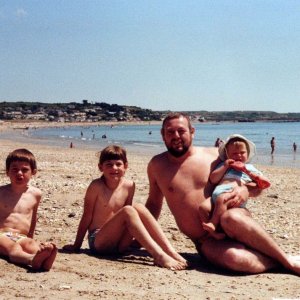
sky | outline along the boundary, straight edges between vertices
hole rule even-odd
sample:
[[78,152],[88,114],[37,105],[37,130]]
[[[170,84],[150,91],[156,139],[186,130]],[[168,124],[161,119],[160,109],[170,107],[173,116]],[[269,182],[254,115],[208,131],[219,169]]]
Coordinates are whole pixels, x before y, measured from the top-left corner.
[[122,105],[131,105],[154,110],[188,111],[195,110],[220,111],[245,110],[255,110],[283,112],[300,112],[300,0],[162,0],[44,0],[40,1],[0,0],[0,101],[34,101],[51,103],[80,102],[84,99],[90,102],[103,102]]

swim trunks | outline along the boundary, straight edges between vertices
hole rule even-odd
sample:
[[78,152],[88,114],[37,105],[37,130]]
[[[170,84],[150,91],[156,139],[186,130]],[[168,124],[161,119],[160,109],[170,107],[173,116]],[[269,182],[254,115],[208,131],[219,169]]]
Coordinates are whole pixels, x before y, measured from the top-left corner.
[[0,235],[3,236],[5,236],[11,239],[12,241],[17,242],[18,242],[24,238],[28,238],[27,237],[26,235],[15,232],[5,231],[0,231]]
[[88,239],[89,247],[92,253],[97,253],[97,249],[95,247],[95,239],[97,234],[100,230],[101,229],[96,229],[94,230],[88,234]]

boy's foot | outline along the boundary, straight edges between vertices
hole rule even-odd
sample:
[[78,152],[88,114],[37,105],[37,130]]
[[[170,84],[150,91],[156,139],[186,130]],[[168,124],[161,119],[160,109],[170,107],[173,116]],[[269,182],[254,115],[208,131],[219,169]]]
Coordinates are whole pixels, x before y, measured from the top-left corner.
[[186,263],[181,263],[183,262],[178,261],[165,253],[163,253],[163,254],[155,258],[154,259],[154,263],[159,266],[162,267],[172,270],[182,270],[186,268]]
[[42,265],[42,269],[46,271],[49,271],[51,268],[56,257],[58,251],[56,245],[52,243],[50,244],[53,246],[50,256],[46,259],[45,260]]
[[184,259],[179,253],[178,254],[175,250],[170,252],[164,251],[168,253],[167,254],[173,258],[187,267],[188,265],[188,263],[186,259]]
[[53,250],[53,245],[51,244],[41,244],[40,246],[40,250],[37,252],[33,258],[32,263],[31,265],[33,270],[41,270],[43,269],[43,265],[51,255]]
[[212,223],[204,223],[203,221],[202,225],[204,230],[208,232],[213,238],[217,240],[221,240],[225,238],[227,236],[223,233],[216,232],[215,225]]

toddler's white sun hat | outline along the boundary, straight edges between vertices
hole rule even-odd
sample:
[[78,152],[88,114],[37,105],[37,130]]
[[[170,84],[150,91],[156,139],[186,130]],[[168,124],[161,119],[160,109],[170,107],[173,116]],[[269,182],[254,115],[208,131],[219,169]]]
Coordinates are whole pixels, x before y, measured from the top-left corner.
[[234,135],[230,135],[226,140],[225,143],[222,143],[219,148],[219,153],[220,159],[224,161],[225,160],[227,159],[226,148],[226,147],[231,140],[235,138],[237,138],[243,140],[248,146],[247,148],[249,149],[248,158],[247,162],[248,162],[255,156],[256,152],[256,147],[254,143],[243,136],[239,134],[232,134]]

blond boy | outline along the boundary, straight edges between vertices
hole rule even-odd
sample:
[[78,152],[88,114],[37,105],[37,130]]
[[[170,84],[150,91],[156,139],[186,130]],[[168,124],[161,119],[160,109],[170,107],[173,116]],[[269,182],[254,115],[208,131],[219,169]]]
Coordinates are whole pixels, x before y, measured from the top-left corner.
[[31,177],[36,174],[37,170],[36,160],[33,154],[26,149],[17,149],[10,153],[6,160],[6,173],[10,180],[10,184],[4,185],[0,187],[0,255],[7,257],[9,261],[15,264],[30,266],[35,270],[42,270],[46,271],[50,270],[55,259],[57,252],[56,246],[52,243],[46,244],[39,243],[33,239],[37,216],[37,211],[41,198],[41,192],[39,189],[29,185]]
[[101,177],[92,181],[87,190],[84,201],[84,211],[77,231],[77,235],[74,244],[63,246],[66,251],[78,251],[81,247],[84,238],[87,231],[90,250],[96,254],[122,253],[129,248],[133,237],[152,255],[156,264],[162,267],[179,270],[186,267],[186,260],[178,254],[171,245],[157,222],[143,204],[132,204],[135,188],[134,181],[124,178],[128,163],[125,150],[118,146],[113,145],[105,148],[101,153],[98,166],[100,171],[103,173]]

